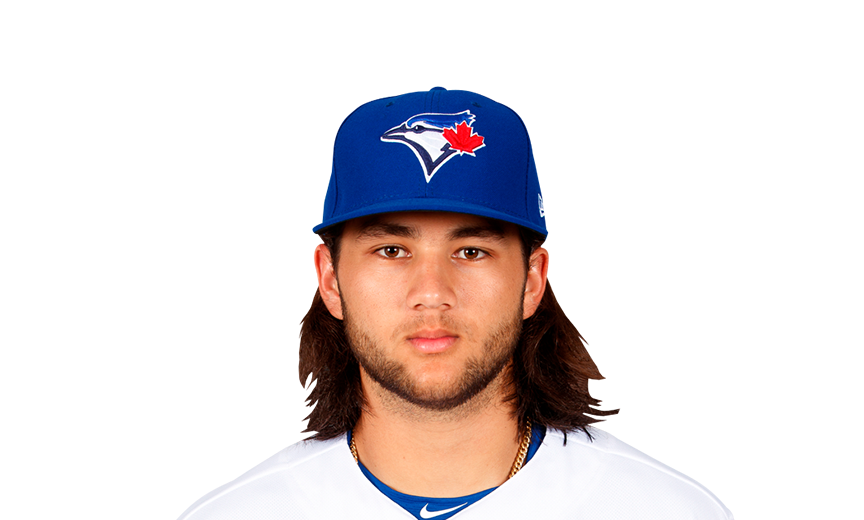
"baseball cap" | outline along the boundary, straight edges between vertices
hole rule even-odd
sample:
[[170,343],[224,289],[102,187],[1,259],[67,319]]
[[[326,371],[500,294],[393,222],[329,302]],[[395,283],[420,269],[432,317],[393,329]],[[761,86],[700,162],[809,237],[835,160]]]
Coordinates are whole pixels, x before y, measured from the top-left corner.
[[452,91],[437,87],[427,92],[418,92],[380,99],[360,106],[342,122],[335,140],[332,171],[324,204],[323,221],[312,229],[317,233],[331,226],[354,218],[398,211],[443,211],[469,214],[511,222],[547,236],[542,196],[528,133],[520,117],[510,108],[478,94],[466,91]]

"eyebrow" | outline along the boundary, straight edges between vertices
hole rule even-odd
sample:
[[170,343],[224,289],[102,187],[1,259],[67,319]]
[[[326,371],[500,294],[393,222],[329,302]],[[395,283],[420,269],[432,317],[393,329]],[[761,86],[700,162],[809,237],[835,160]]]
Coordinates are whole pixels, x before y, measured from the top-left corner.
[[395,236],[414,239],[419,236],[418,230],[414,227],[407,226],[391,223],[377,222],[373,221],[363,226],[355,239],[360,240],[371,238],[379,238],[387,236]]
[[[420,232],[417,227],[388,222],[374,218],[363,224],[355,240],[372,239],[393,236],[415,239],[420,238]],[[491,239],[497,241],[505,240],[506,235],[505,228],[491,222],[479,225],[458,227],[450,231],[447,236],[447,240],[457,240],[467,238]]]
[[499,226],[491,224],[476,226],[467,226],[458,228],[452,231],[448,235],[448,240],[456,240],[466,238],[475,238],[490,239],[498,241],[503,241],[506,235],[504,229]]

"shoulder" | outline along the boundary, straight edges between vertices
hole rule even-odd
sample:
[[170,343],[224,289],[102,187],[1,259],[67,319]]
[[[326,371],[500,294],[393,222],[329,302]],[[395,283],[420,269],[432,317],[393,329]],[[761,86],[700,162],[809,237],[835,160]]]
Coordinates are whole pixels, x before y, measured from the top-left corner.
[[[311,480],[320,482],[327,479],[326,475],[334,473],[346,475],[354,473],[350,471],[353,461],[344,436],[325,441],[302,441],[282,450],[234,480],[212,491],[197,501],[182,514],[178,520],[217,520],[250,517],[259,518],[254,511],[278,511],[303,509],[306,501],[314,501],[315,497],[309,497],[310,487],[303,483]],[[323,487],[318,485],[311,487],[312,492]],[[267,519],[272,516],[262,516]]]
[[541,459],[546,461],[545,468],[551,472],[561,472],[558,476],[580,474],[582,478],[579,484],[584,492],[582,496],[590,496],[583,506],[597,512],[597,518],[629,517],[628,512],[640,511],[645,518],[692,518],[726,520],[733,519],[732,514],[714,494],[693,479],[654,459],[603,431],[595,428],[588,428],[588,433],[574,432],[565,433],[550,429],[543,444],[548,456]]

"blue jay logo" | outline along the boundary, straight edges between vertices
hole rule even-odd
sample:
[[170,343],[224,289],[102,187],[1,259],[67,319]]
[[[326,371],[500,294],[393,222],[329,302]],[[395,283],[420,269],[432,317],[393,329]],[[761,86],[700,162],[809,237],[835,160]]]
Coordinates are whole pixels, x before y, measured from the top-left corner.
[[476,117],[466,110],[455,114],[429,113],[415,115],[398,126],[387,131],[379,138],[385,142],[401,143],[409,147],[417,157],[423,169],[427,184],[439,168],[454,156],[467,154],[475,157],[475,151],[485,146],[483,137],[475,133],[472,126]]

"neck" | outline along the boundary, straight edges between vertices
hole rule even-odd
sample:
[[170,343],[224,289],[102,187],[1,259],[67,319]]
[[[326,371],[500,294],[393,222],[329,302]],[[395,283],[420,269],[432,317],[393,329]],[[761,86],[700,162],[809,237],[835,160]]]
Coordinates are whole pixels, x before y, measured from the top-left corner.
[[522,425],[518,424],[512,404],[506,401],[505,376],[503,372],[482,392],[459,407],[446,411],[429,411],[403,401],[378,385],[363,374],[363,388],[367,403],[353,432],[353,436],[360,460],[378,479],[399,492],[426,497],[457,497],[479,492],[502,484],[507,478],[516,457],[522,436]]

